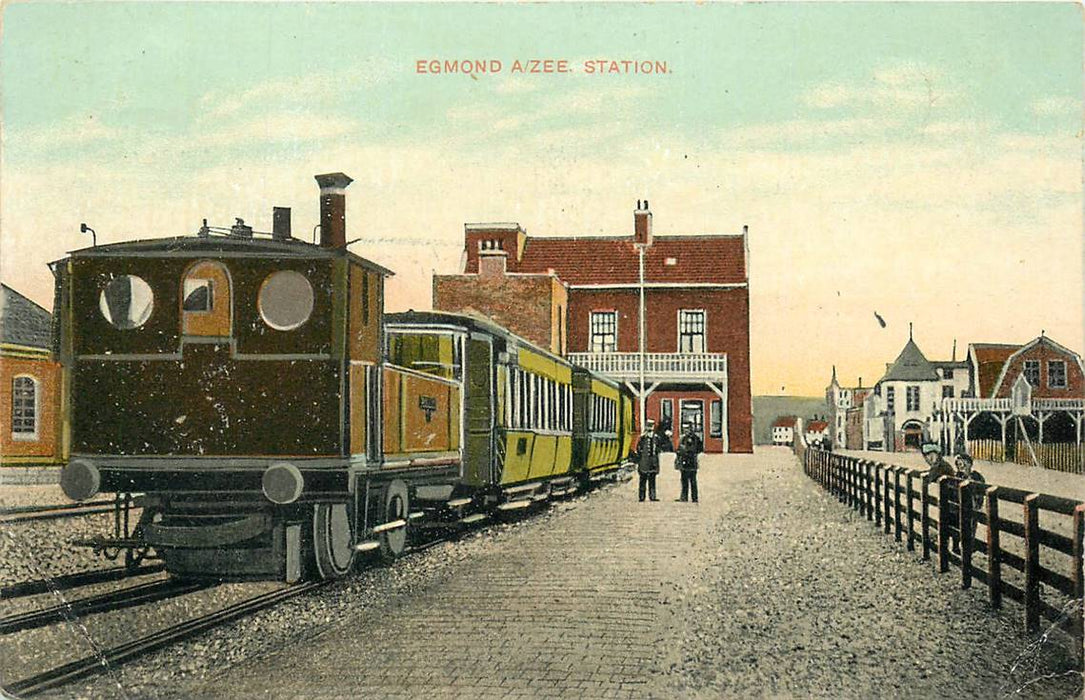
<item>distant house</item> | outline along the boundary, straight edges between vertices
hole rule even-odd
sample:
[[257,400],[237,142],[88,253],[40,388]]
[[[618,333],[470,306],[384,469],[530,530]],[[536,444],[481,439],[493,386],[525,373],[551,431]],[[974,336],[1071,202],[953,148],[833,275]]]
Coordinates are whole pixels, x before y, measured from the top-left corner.
[[0,414],[5,421],[0,433],[0,461],[6,466],[54,463],[59,456],[58,433],[58,393],[59,365],[54,362],[52,352],[52,316],[48,311],[6,285],[0,285]]
[[1042,334],[1027,344],[975,343],[970,345],[967,360],[970,378],[968,396],[943,399],[938,424],[941,442],[951,451],[966,449],[975,455],[988,459],[1046,463],[1057,461],[1069,468],[1081,469],[1085,460],[1082,439],[1085,432],[1085,373],[1080,355]]
[[782,416],[775,420],[772,427],[772,445],[791,445],[793,444],[797,428],[801,430],[801,423],[799,418],[795,416]]
[[919,348],[911,335],[894,362],[888,365],[886,373],[874,386],[873,393],[867,396],[864,402],[864,439],[868,447],[878,447],[891,451],[918,449],[923,441],[938,433],[932,424],[940,410],[941,401],[945,398],[963,395],[969,386],[968,362],[953,359],[946,361],[930,361]]
[[819,419],[808,421],[805,428],[805,439],[807,445],[822,444],[828,443],[830,439],[829,423],[825,420]]
[[852,406],[846,409],[844,418],[845,434],[844,448],[852,450],[864,450],[866,446],[863,430],[864,424],[864,407],[867,397],[873,393],[873,388],[864,388],[860,386],[852,391]]

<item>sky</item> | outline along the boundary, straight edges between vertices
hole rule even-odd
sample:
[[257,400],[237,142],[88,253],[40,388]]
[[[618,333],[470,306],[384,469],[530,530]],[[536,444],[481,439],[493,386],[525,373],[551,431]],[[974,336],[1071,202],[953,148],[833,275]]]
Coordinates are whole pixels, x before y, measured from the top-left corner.
[[[902,348],[913,322],[915,340],[930,359],[948,359],[956,338],[960,358],[968,342],[1026,342],[1042,332],[1077,351],[1083,350],[1082,9],[1074,3],[578,4],[4,3],[0,45],[2,140],[0,155],[0,279],[49,308],[53,297],[47,263],[91,242],[78,228],[85,221],[103,242],[194,233],[202,221],[229,226],[235,217],[270,231],[272,205],[292,206],[295,236],[308,237],[319,218],[314,174],[341,170],[356,179],[347,192],[347,226],[352,250],[397,272],[388,287],[388,310],[430,307],[430,275],[460,270],[464,222],[517,221],[532,235],[630,235],[636,199],[651,201],[656,234],[734,233],[749,225],[752,379],[754,394],[821,395],[834,364],[843,383],[875,382]],[[588,74],[584,62],[603,59],[664,62],[665,74]],[[499,73],[419,73],[418,60],[500,60]],[[570,73],[512,73],[514,61],[567,60]]]

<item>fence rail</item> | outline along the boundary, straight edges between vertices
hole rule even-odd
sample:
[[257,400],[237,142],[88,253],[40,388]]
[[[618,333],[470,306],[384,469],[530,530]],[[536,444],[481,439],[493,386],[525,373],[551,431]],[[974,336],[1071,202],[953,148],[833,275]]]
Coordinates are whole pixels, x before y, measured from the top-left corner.
[[[1085,552],[1085,503],[1072,499],[946,477],[931,484],[924,472],[840,454],[811,449],[795,444],[806,474],[843,502],[913,551],[919,546],[923,561],[936,554],[939,572],[947,572],[952,565],[960,570],[962,588],[970,588],[974,580],[987,587],[990,604],[998,609],[1004,597],[1023,604],[1026,630],[1036,633],[1043,618],[1067,631],[1075,638],[1079,665],[1082,661],[1082,641],[1085,637],[1083,556]],[[1065,605],[1054,605],[1040,593],[1043,584],[1067,599]],[[983,525],[987,536],[981,540],[975,536],[977,525]],[[1016,571],[1022,576],[1006,577],[1006,569]],[[976,565],[977,554],[985,558],[984,566]],[[951,549],[951,542],[959,542],[959,554]],[[1008,517],[1017,508],[1021,520]],[[1016,548],[1003,536],[1018,540]],[[1040,513],[1049,527],[1041,527]],[[1064,527],[1052,527],[1060,518]],[[1021,586],[1007,579],[1015,578]]]

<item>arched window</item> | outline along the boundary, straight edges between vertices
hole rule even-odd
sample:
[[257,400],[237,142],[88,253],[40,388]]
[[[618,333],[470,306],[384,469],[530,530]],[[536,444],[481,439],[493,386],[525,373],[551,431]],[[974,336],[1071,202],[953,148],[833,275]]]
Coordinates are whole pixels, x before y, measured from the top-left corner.
[[222,264],[215,261],[199,261],[191,266],[183,277],[181,299],[183,326],[182,332],[186,336],[196,336],[216,338],[227,338],[231,336],[232,319],[230,277],[228,271]]
[[38,418],[39,414],[38,381],[30,376],[22,375],[14,378],[12,384],[12,435],[15,440],[36,440],[38,436]]

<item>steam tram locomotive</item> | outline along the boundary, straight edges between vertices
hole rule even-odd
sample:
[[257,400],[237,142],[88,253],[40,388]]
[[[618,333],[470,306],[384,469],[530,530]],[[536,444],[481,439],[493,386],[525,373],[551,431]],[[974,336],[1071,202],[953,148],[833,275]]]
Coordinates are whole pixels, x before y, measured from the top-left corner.
[[393,560],[405,550],[408,531],[419,524],[479,521],[495,510],[517,509],[575,489],[618,468],[633,443],[632,396],[616,383],[575,366],[491,323],[447,312],[383,314],[383,283],[391,272],[346,250],[342,189],[350,180],[340,173],[317,177],[321,185],[321,245],[308,244],[290,236],[288,211],[277,209],[272,237],[258,237],[242,222],[218,233],[205,225],[196,236],[126,242],[78,250],[51,265],[56,279],[55,343],[62,371],[63,438],[70,458],[62,473],[62,489],[74,501],[112,492],[126,510],[134,493],[142,510],[137,526],[97,545],[154,549],[174,575],[286,579],[334,578],[348,573],[362,551]]

